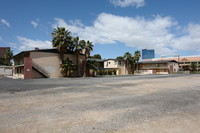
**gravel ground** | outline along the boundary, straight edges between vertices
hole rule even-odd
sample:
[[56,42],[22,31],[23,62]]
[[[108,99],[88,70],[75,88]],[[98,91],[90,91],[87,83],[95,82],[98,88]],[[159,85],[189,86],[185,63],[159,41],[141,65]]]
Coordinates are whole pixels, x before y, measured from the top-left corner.
[[75,78],[71,79],[67,78],[43,79],[23,80],[0,77],[0,133],[84,133],[200,133],[200,75],[194,74],[196,75],[158,75],[136,76],[107,77],[89,78]]

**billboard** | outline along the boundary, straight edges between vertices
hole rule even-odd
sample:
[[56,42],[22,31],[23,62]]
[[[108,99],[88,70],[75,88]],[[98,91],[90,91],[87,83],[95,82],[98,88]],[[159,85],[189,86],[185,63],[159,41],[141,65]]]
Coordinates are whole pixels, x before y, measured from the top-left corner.
[[150,59],[155,58],[155,51],[152,49],[142,49],[142,59]]

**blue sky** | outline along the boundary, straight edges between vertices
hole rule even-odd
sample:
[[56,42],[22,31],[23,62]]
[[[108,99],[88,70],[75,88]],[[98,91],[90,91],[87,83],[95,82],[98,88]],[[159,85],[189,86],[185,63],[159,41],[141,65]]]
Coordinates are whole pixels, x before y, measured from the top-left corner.
[[94,45],[94,51],[90,54],[101,54],[103,58],[114,58],[122,55],[126,52],[134,53],[134,51],[146,48],[151,49],[155,49],[156,57],[163,55],[172,56],[179,53],[181,56],[196,55],[200,55],[200,7],[199,9],[200,1],[198,0],[17,0],[0,0],[0,46],[3,47],[7,46],[11,47],[15,54],[21,51],[34,49],[35,47],[44,48],[51,48],[51,33],[56,26],[64,27],[72,32],[72,35],[76,36],[80,36],[81,39],[93,41]]

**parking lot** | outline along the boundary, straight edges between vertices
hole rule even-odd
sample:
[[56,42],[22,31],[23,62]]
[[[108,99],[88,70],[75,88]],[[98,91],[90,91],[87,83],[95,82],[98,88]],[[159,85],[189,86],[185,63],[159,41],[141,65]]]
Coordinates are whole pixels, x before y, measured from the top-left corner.
[[119,77],[115,76],[90,78],[67,78],[39,79],[25,80],[0,77],[0,133],[70,133],[200,133],[200,75],[196,74],[192,75],[180,75],[163,75],[123,76]]

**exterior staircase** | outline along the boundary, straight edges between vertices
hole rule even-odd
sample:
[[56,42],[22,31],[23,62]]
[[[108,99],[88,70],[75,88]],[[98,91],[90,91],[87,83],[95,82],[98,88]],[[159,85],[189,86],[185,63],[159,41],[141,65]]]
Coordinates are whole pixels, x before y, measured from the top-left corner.
[[37,71],[43,75],[44,77],[49,78],[50,78],[50,73],[47,71],[42,67],[38,64],[33,61],[32,62],[32,67]]

